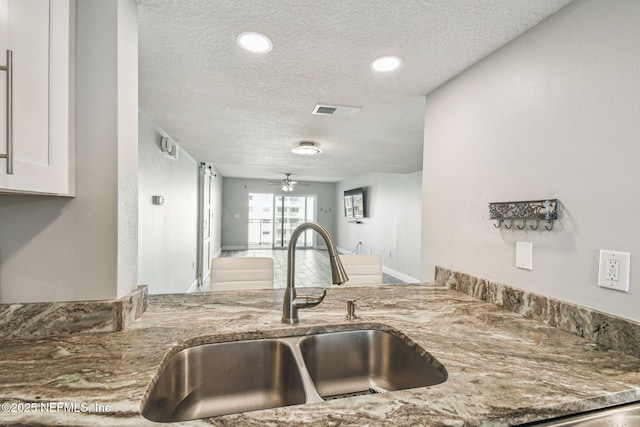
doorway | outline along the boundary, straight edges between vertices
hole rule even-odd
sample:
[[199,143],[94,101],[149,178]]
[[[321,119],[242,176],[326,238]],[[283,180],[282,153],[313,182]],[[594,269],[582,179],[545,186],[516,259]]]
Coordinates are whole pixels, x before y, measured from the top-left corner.
[[211,270],[211,257],[212,259],[211,249],[212,231],[211,222],[213,218],[212,201],[212,182],[213,178],[210,166],[200,162],[199,169],[198,216],[198,242],[197,251],[198,253],[197,264],[198,286],[201,286],[208,281]]
[[[309,196],[297,196],[279,195],[274,197],[274,222],[275,226],[273,246],[274,249],[283,249],[288,247],[289,241],[292,233],[299,225],[305,222],[310,222],[315,220],[315,195]],[[311,230],[307,230],[298,240],[297,247],[305,247],[309,248],[314,246],[314,234]]]
[[[287,248],[293,230],[302,223],[315,220],[316,195],[295,196],[258,193],[249,193],[248,236],[248,245],[250,249],[268,248],[281,249]],[[306,231],[298,240],[297,247],[314,247],[315,237],[312,231]]]

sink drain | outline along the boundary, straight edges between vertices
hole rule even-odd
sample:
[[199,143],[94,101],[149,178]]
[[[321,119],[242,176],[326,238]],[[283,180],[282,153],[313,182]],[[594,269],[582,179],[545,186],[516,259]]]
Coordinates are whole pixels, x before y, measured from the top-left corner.
[[373,388],[371,387],[366,390],[346,393],[329,396],[324,397],[325,400],[333,400],[352,397],[367,395],[376,394],[387,392],[387,390],[380,388]]

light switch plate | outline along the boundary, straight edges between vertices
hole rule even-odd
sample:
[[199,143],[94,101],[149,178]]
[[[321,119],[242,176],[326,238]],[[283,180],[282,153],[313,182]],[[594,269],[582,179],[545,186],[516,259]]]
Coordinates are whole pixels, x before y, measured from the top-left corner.
[[532,242],[516,242],[516,267],[518,268],[532,270],[533,246]]
[[630,258],[630,253],[600,250],[599,267],[598,286],[625,292],[629,292]]

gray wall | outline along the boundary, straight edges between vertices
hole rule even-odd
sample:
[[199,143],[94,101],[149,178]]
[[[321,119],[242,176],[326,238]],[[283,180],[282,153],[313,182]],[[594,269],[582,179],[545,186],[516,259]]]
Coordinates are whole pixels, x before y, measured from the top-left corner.
[[[631,319],[640,320],[640,276],[637,271],[640,248],[640,229],[637,225],[640,144],[640,56],[637,49],[640,44],[640,2],[633,0],[606,2],[595,0],[576,0],[536,27],[427,96],[425,119],[422,258],[424,279],[433,280],[434,265],[444,266]],[[533,200],[550,197],[560,199],[560,219],[551,232],[497,228],[488,219],[487,202]],[[631,281],[629,294],[597,287],[599,249],[631,252]],[[516,241],[533,242],[533,271],[517,269],[514,265]]]
[[[352,252],[358,243],[362,242],[360,253],[381,255],[384,271],[406,281],[419,281],[421,273],[420,250],[422,171],[410,174],[369,173],[339,182],[336,189],[336,222],[337,226],[336,243],[342,252]],[[367,202],[367,218],[363,219],[361,224],[350,223],[348,218],[344,218],[343,201],[343,191],[363,186],[366,190]]]
[[134,0],[107,2],[100,0],[85,0],[77,2],[76,91],[76,198],[0,195],[0,301],[6,303],[75,300],[112,299],[127,293],[137,285],[137,119],[137,6]]
[[[225,178],[223,183],[222,204],[222,249],[246,249],[248,245],[248,193],[263,193],[284,194],[281,190],[279,185],[271,185],[269,181],[265,180],[230,178]],[[294,193],[287,193],[287,195],[317,195],[317,221],[326,228],[331,234],[335,236],[335,191],[336,185],[332,183],[304,182],[310,186],[297,186]],[[317,247],[325,247],[324,242],[320,238],[317,242]]]
[[[139,235],[139,259],[138,282],[149,286],[149,294],[185,292],[197,278],[196,262],[197,258],[198,207],[198,163],[185,151],[180,149],[179,157],[174,159],[160,150],[161,136],[169,136],[154,124],[144,113],[139,113]],[[153,205],[151,197],[155,195],[162,195],[165,200],[164,205]]]

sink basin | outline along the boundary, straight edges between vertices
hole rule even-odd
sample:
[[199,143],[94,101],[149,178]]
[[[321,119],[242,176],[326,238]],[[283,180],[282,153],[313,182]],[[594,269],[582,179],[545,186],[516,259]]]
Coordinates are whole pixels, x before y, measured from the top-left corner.
[[425,351],[407,339],[402,339],[390,332],[373,329],[355,330],[278,338],[249,340],[200,345],[185,349],[170,357],[149,389],[141,408],[142,415],[151,421],[174,422],[299,404],[320,402],[330,399],[434,385],[444,382],[448,376],[445,368]]
[[378,330],[357,330],[313,335],[302,338],[299,345],[304,362],[319,395],[325,400],[351,396],[435,385],[447,380],[446,370],[436,361],[424,353],[419,347],[407,345],[402,339],[390,333]]
[[142,410],[142,415],[151,421],[167,422],[182,421],[248,411],[305,403],[305,394],[300,374],[290,347],[283,342],[275,340],[253,340],[202,345],[186,349],[173,356],[162,371],[151,391]]

